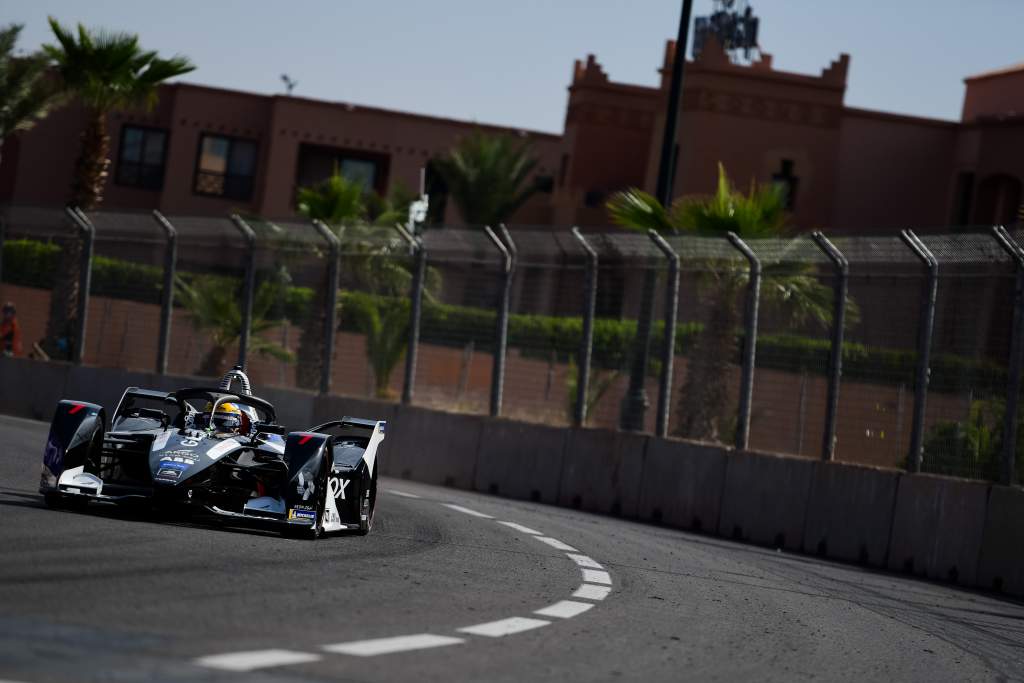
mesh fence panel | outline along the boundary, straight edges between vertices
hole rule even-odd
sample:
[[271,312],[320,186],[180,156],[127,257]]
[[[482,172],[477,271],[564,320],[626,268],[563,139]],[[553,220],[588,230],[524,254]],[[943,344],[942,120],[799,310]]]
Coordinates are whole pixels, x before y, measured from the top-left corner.
[[571,234],[537,230],[517,230],[511,234],[518,253],[511,295],[507,361],[502,414],[511,418],[557,425],[571,424],[579,372],[576,363],[581,341],[586,269],[585,251]]
[[85,347],[83,361],[92,365],[150,371],[156,367],[163,283],[164,256],[168,247],[163,231],[152,216],[146,213],[94,212],[87,216],[96,229]]
[[167,373],[199,376],[207,378],[219,377],[236,362],[241,321],[241,303],[246,257],[245,241],[229,218],[183,216],[172,215],[167,217],[178,233],[177,289],[172,320]]
[[827,396],[831,322],[833,311],[834,268],[826,256],[808,236],[789,239],[754,239],[747,242],[762,263],[761,301],[759,318],[749,445],[753,449],[812,457],[820,457],[823,440]]
[[999,475],[1012,316],[1015,267],[1010,257],[989,233],[973,232],[964,234],[923,236],[922,240],[940,263],[935,325],[932,343],[931,378],[925,423],[924,451],[922,469],[929,472],[976,479],[997,479]]
[[666,239],[680,258],[680,277],[673,387],[671,398],[669,433],[687,438],[732,444],[736,425],[740,371],[741,330],[749,275],[749,264],[726,239],[688,236],[674,236]]
[[428,292],[424,298],[414,397],[415,404],[455,411],[483,414],[489,411],[493,362],[496,339],[496,316],[502,288],[504,261],[502,254],[480,227],[475,228],[429,230],[423,235],[428,255]]
[[835,456],[837,460],[890,467],[904,467],[909,447],[914,400],[914,379],[920,306],[926,282],[926,272],[923,265],[897,236],[837,238],[832,241],[849,262],[849,299],[856,308],[856,314],[847,321],[844,346],[843,379],[840,391]]
[[[0,211],[5,237],[3,250],[2,277],[0,281],[0,301],[14,303],[20,331],[22,354],[39,356],[38,350],[44,343],[51,312],[52,293],[56,284],[64,248],[75,235],[73,227],[61,209],[18,206],[6,206]],[[54,357],[69,358],[71,349],[65,347],[63,356],[58,356],[51,347],[47,353]]]
[[339,331],[336,336],[332,387],[334,392],[394,401],[401,395],[404,362],[409,334],[409,293],[412,276],[412,263],[407,244],[393,228],[374,226],[348,227],[341,232],[341,258]]

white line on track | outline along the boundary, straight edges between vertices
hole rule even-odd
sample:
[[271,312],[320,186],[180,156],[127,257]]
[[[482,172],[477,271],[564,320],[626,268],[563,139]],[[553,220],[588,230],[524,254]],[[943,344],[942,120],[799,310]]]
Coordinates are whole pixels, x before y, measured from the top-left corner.
[[536,539],[558,550],[572,552],[578,552],[577,549],[557,539],[543,536],[537,536]]
[[602,565],[601,565],[588,556],[579,554],[567,553],[568,557],[579,566],[595,569],[603,569]]
[[541,616],[566,619],[574,617],[585,612],[595,606],[591,603],[586,603],[568,600],[563,600],[552,605],[535,611],[534,613]]
[[322,659],[320,655],[311,653],[280,649],[250,651],[200,657],[194,661],[201,666],[239,672],[245,672],[263,668],[312,662]]
[[349,642],[322,646],[323,650],[334,653],[365,657],[408,651],[426,649],[458,644],[465,642],[462,638],[429,634],[420,634]]
[[457,629],[457,631],[470,634],[495,638],[513,634],[549,625],[550,621],[529,618],[514,617],[506,619]]
[[421,497],[417,495],[398,490],[390,489],[386,489],[387,493],[395,495],[402,497],[414,499],[420,499]]
[[490,519],[494,519],[494,517],[477,511],[454,504],[442,503],[442,505],[450,509],[480,518]]
[[611,586],[602,586],[590,584],[582,584],[570,597],[593,600],[604,600],[610,594]]
[[541,536],[542,532],[533,529],[513,522],[503,521],[499,521],[498,523],[513,529],[529,535]]
[[607,571],[583,568],[582,573],[584,582],[608,585],[612,583],[609,573]]

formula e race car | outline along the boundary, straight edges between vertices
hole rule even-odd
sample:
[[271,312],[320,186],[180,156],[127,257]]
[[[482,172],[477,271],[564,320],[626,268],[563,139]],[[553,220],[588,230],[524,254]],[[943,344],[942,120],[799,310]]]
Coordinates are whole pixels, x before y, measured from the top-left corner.
[[274,406],[252,394],[250,383],[242,368],[237,366],[226,374],[218,388],[183,388],[172,393],[128,387],[109,419],[103,407],[88,402],[61,400],[58,404],[44,452],[40,490],[49,506],[56,507],[96,502],[145,505],[167,512],[204,515],[234,524],[271,527],[285,535],[316,538],[323,533],[346,530],[365,535],[372,526],[377,490],[376,452],[386,433],[386,422],[344,417],[299,432],[277,425]]

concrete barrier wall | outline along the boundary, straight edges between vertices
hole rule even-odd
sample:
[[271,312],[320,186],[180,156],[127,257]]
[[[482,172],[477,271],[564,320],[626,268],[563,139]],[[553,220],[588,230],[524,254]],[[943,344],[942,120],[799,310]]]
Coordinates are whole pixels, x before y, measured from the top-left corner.
[[[274,403],[282,423],[299,430],[346,415],[389,421],[388,435],[380,448],[380,473],[396,477],[641,520],[948,581],[1024,596],[1024,491],[977,482],[753,452],[736,452],[723,446],[596,429],[565,429],[475,415],[450,414],[418,407],[277,388],[258,388],[258,393]],[[209,378],[175,377],[0,357],[0,412],[48,421],[59,398],[71,398],[100,403],[111,411],[127,385],[169,390],[183,386],[211,384]]]
[[813,473],[804,529],[804,551],[822,556],[884,568],[886,564],[898,483],[902,472],[847,464],[817,462]]
[[[984,529],[990,484],[926,475],[900,477],[890,542],[888,568],[911,573],[933,579],[946,580],[967,585],[974,585]],[[1018,529],[1024,530],[1023,521]]]

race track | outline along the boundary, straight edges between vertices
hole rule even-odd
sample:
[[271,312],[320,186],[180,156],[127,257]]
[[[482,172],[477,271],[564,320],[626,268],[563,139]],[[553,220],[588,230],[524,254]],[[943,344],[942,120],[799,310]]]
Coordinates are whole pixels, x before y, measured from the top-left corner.
[[36,490],[46,424],[0,416],[0,681],[334,681],[851,680],[1004,680],[1024,677],[1024,604],[781,552],[567,510],[394,480],[382,480],[375,528],[368,537],[333,537],[314,543],[255,532],[131,518],[101,510],[87,513],[47,510]]

